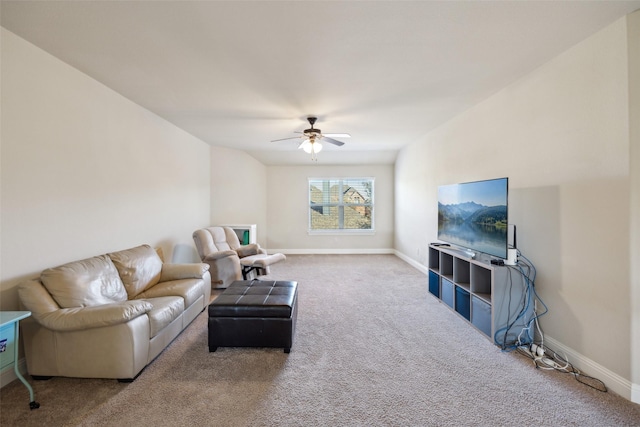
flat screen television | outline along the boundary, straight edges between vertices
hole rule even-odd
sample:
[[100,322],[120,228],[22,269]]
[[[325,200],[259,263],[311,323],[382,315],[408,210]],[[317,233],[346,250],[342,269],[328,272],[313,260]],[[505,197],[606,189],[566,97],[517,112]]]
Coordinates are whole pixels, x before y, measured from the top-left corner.
[[477,252],[481,252],[498,258],[507,259],[508,247],[508,178],[495,179],[439,186],[438,191],[438,240]]

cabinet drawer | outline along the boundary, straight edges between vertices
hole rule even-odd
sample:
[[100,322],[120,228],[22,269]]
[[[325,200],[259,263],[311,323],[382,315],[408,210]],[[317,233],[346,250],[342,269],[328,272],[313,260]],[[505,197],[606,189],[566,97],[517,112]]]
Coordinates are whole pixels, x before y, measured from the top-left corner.
[[15,329],[14,324],[4,325],[0,330],[0,369],[3,369],[14,362],[14,358],[15,352],[14,348],[15,344]]
[[465,319],[470,320],[470,294],[464,289],[460,287],[456,286],[455,289],[455,310],[465,318]]
[[472,297],[471,318],[471,323],[475,326],[487,336],[491,337],[491,306],[487,303],[476,296],[474,294]]
[[440,276],[434,272],[433,271],[429,271],[429,276],[428,280],[429,292],[436,297],[440,298]]
[[441,285],[441,297],[442,301],[452,308],[454,308],[454,287],[453,283],[446,279],[442,278]]

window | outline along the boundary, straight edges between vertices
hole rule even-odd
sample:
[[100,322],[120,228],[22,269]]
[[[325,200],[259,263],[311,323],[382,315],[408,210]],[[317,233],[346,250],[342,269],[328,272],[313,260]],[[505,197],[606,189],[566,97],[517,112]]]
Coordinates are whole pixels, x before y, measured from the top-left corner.
[[308,182],[309,186],[309,232],[343,231],[354,232],[370,232],[374,231],[373,210],[374,178],[347,178],[343,179],[325,178],[310,178]]

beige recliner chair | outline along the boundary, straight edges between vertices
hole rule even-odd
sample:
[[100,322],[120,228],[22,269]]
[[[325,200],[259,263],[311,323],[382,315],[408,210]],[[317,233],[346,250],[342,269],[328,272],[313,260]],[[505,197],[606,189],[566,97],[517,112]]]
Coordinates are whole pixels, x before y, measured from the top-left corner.
[[233,281],[248,279],[252,272],[255,276],[269,274],[269,265],[286,259],[285,255],[280,253],[269,255],[257,244],[241,245],[237,236],[233,229],[229,227],[215,226],[197,230],[192,235],[201,261],[210,265],[211,284],[213,288],[227,288]]

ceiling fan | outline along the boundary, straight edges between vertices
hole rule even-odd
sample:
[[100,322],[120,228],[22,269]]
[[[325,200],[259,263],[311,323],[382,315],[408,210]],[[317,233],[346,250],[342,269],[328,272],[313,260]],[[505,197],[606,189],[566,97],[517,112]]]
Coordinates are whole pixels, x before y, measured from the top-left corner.
[[316,154],[322,149],[322,145],[319,141],[327,142],[337,146],[343,146],[344,142],[334,139],[334,137],[342,137],[340,138],[350,137],[350,135],[346,133],[331,133],[323,134],[320,129],[314,128],[314,125],[317,120],[317,117],[308,117],[307,119],[310,124],[310,128],[303,131],[296,131],[296,133],[300,133],[300,136],[298,136],[273,140],[270,142],[275,142],[299,138],[304,139],[298,146],[298,148],[302,148],[305,152],[312,154],[312,160],[317,160]]

